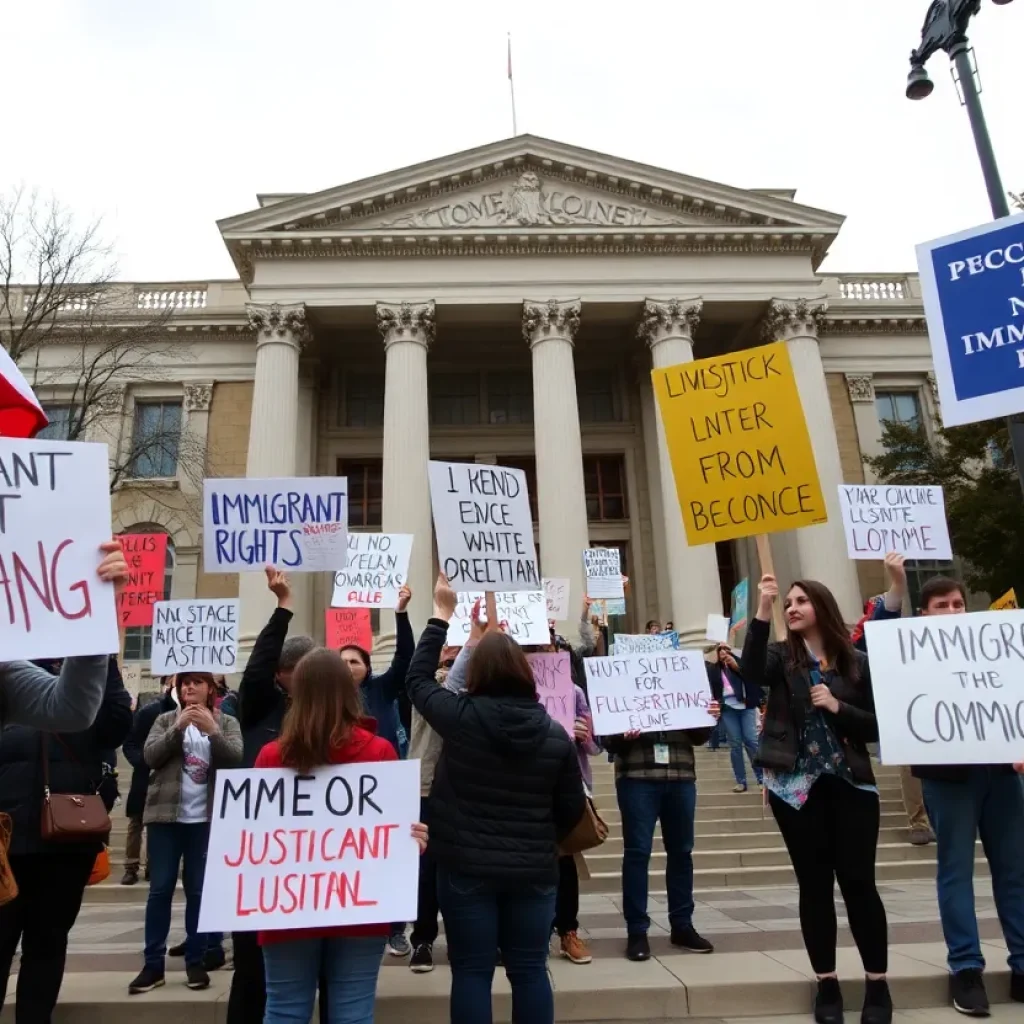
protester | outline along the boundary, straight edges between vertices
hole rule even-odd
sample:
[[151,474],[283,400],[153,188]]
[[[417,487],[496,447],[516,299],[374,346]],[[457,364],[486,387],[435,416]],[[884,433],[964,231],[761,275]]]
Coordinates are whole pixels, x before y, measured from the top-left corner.
[[802,936],[818,983],[814,1012],[817,1024],[842,1024],[843,999],[836,973],[837,924],[833,892],[837,880],[845,902],[850,926],[867,976],[861,1024],[890,1024],[892,1005],[886,979],[888,950],[886,914],[875,884],[875,862],[880,816],[878,792],[866,744],[879,740],[867,658],[854,648],[833,594],[815,581],[795,581],[784,600],[788,634],[786,641],[768,644],[772,606],[780,591],[774,577],[766,574],[760,581],[758,610],[748,629],[740,666],[745,681],[769,691],[758,757],[773,814],[784,839],[797,878]]
[[[70,657],[64,660],[60,673],[55,677],[44,669],[25,661],[12,661],[0,665],[0,726],[18,725],[58,732],[79,732],[90,728],[106,696],[108,659],[106,655],[85,657]],[[128,569],[119,541],[111,540],[99,546],[104,555],[96,572],[100,579],[114,584],[115,595],[122,590],[127,579]]]
[[68,936],[75,923],[92,869],[103,847],[103,838],[93,835],[56,843],[43,839],[42,812],[47,785],[50,793],[87,795],[101,792],[104,751],[121,745],[132,724],[131,698],[124,687],[115,657],[101,657],[106,674],[102,700],[89,728],[74,732],[46,731],[8,724],[0,733],[0,810],[11,817],[13,827],[9,852],[10,867],[19,890],[18,896],[0,909],[0,1008],[5,1000],[9,974],[20,941],[21,954],[17,985],[15,1020],[20,1024],[48,1024],[57,1001],[64,974]]
[[145,966],[129,987],[130,995],[148,992],[164,984],[166,943],[171,921],[171,905],[181,868],[186,900],[185,918],[186,934],[186,986],[199,990],[209,986],[209,975],[203,965],[206,943],[197,930],[209,832],[209,822],[217,769],[237,766],[242,762],[243,744],[238,721],[214,708],[216,691],[212,675],[187,671],[177,675],[175,685],[180,709],[161,714],[152,726],[144,746],[145,761],[152,771],[144,812],[151,869],[151,883],[145,912]]
[[646,623],[645,632],[650,635],[659,635],[662,631],[661,623],[657,620],[650,620]]
[[434,616],[423,631],[406,680],[413,705],[445,742],[431,792],[431,847],[438,864],[438,895],[444,917],[452,977],[450,1012],[451,1024],[492,1024],[491,987],[500,936],[505,968],[512,988],[513,1018],[531,1024],[554,1024],[554,1004],[546,963],[558,881],[557,842],[574,828],[586,810],[579,763],[570,740],[539,703],[530,665],[513,639],[499,632],[489,632],[475,649],[467,673],[466,693],[459,696],[436,684],[435,673],[457,602],[456,594],[442,574],[435,587]]
[[727,644],[719,644],[716,650],[716,661],[708,665],[708,674],[712,696],[721,708],[720,724],[725,730],[730,748],[731,764],[736,784],[733,793],[744,793],[748,790],[744,753],[746,749],[758,785],[762,785],[762,772],[755,762],[758,748],[757,709],[763,697],[760,689],[745,683],[734,655]]
[[[978,836],[990,868],[995,907],[1009,954],[1011,1000],[1024,1003],[1024,791],[1012,765],[914,766],[913,775],[921,780],[926,808],[936,835],[938,903],[947,950],[950,999],[954,1009],[968,1016],[989,1016],[989,1002],[983,978],[986,963],[980,942],[974,897],[974,863]],[[921,594],[921,616],[942,616],[966,613],[966,592],[961,582],[945,577],[934,577],[924,584]]]
[[[388,924],[260,932],[259,941],[263,949],[266,978],[265,1024],[309,1024],[321,974],[326,977],[328,1024],[373,1024],[377,977],[389,928]],[[255,768],[292,768],[307,775],[323,765],[376,762],[398,760],[394,744],[375,735],[375,722],[365,716],[359,689],[345,661],[335,652],[320,648],[304,656],[295,669],[291,684],[291,699],[279,739],[268,744],[256,759]],[[426,847],[426,827],[421,824],[413,827],[413,836]]]

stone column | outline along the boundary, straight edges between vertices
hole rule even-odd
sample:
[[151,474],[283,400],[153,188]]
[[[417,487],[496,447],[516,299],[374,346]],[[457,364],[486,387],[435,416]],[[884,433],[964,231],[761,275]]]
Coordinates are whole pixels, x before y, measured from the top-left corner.
[[[435,332],[435,303],[377,304],[377,320],[385,348],[386,361],[383,442],[383,532],[408,533],[414,536],[408,580],[414,595],[409,611],[413,628],[417,633],[424,627],[432,611],[433,573],[433,530],[428,475],[428,462],[430,458],[427,363],[427,353]],[[382,613],[381,636],[394,631],[394,614]]]
[[580,300],[560,301],[553,299],[541,302],[526,300],[523,310],[523,337],[531,349],[534,404],[536,471],[537,476],[540,548],[543,576],[570,579],[570,619],[557,625],[558,630],[571,638],[585,592],[583,551],[590,546],[582,458],[582,447],[574,364],[574,339],[580,323],[581,304]]
[[[881,453],[881,429],[876,408],[872,375],[854,375],[846,374],[845,379],[853,411],[859,450],[864,455],[876,455]],[[875,482],[876,478],[870,467],[864,464],[863,469],[865,481],[869,483]]]
[[[296,441],[298,426],[299,355],[306,336],[305,306],[272,304],[248,304],[247,309],[249,321],[256,334],[256,362],[246,476],[253,478],[291,477],[296,473]],[[275,598],[268,592],[263,572],[248,572],[239,574],[239,594],[241,602],[240,666],[246,662],[256,638],[275,606]]]
[[[828,523],[797,529],[795,533],[801,575],[823,582],[831,589],[846,620],[851,623],[856,622],[861,613],[862,604],[855,563],[849,559],[839,506],[838,485],[844,482],[835,426],[825,374],[819,348],[818,332],[827,310],[827,303],[802,299],[793,301],[772,300],[763,328],[765,342],[783,341],[787,344],[808,430],[828,516]],[[788,581],[780,581],[783,589]]]
[[[660,412],[657,416],[657,439],[667,564],[658,570],[668,576],[671,599],[670,609],[661,609],[660,615],[673,621],[684,644],[700,645],[705,637],[708,613],[722,614],[721,586],[715,544],[709,544],[691,547],[688,543],[678,498],[678,493]],[[702,306],[700,299],[662,301],[647,300],[638,332],[650,348],[653,368],[657,369],[693,361],[693,332],[698,324]],[[653,389],[649,378],[645,388]]]

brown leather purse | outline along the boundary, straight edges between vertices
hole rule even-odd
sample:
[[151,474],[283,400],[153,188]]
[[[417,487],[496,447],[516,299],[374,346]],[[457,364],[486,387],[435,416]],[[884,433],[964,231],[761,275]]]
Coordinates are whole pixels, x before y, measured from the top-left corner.
[[609,828],[598,813],[592,799],[587,797],[584,812],[577,824],[558,846],[558,856],[570,856],[598,847],[608,838]]
[[[40,824],[41,837],[45,841],[58,843],[85,842],[90,841],[105,842],[112,827],[108,812],[98,793],[86,794],[50,793],[49,753],[49,734],[43,733],[41,747],[44,793]],[[58,736],[58,740],[74,761],[79,761]]]

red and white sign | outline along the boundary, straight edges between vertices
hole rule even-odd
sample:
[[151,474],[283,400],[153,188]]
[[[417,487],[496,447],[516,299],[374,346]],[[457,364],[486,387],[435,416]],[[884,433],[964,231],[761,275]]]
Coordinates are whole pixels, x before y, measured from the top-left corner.
[[129,569],[127,584],[118,599],[118,615],[120,628],[153,625],[153,605],[165,599],[164,585],[166,566],[167,534],[123,534],[118,537]]
[[325,646],[336,651],[348,646],[356,646],[368,652],[372,651],[373,641],[370,610],[365,608],[331,608],[326,610],[325,619]]
[[347,567],[334,573],[334,587],[331,604],[335,608],[396,608],[400,589],[406,584],[413,540],[411,534],[348,533]]

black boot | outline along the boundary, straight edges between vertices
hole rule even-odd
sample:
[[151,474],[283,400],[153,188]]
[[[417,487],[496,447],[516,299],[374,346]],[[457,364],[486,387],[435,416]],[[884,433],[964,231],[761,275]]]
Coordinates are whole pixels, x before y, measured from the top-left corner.
[[891,1024],[893,1013],[892,1002],[886,978],[874,979],[865,978],[865,997],[860,1024]]
[[843,1024],[843,999],[838,980],[834,977],[827,977],[818,980],[818,989],[814,1004],[814,1017],[816,1024]]

